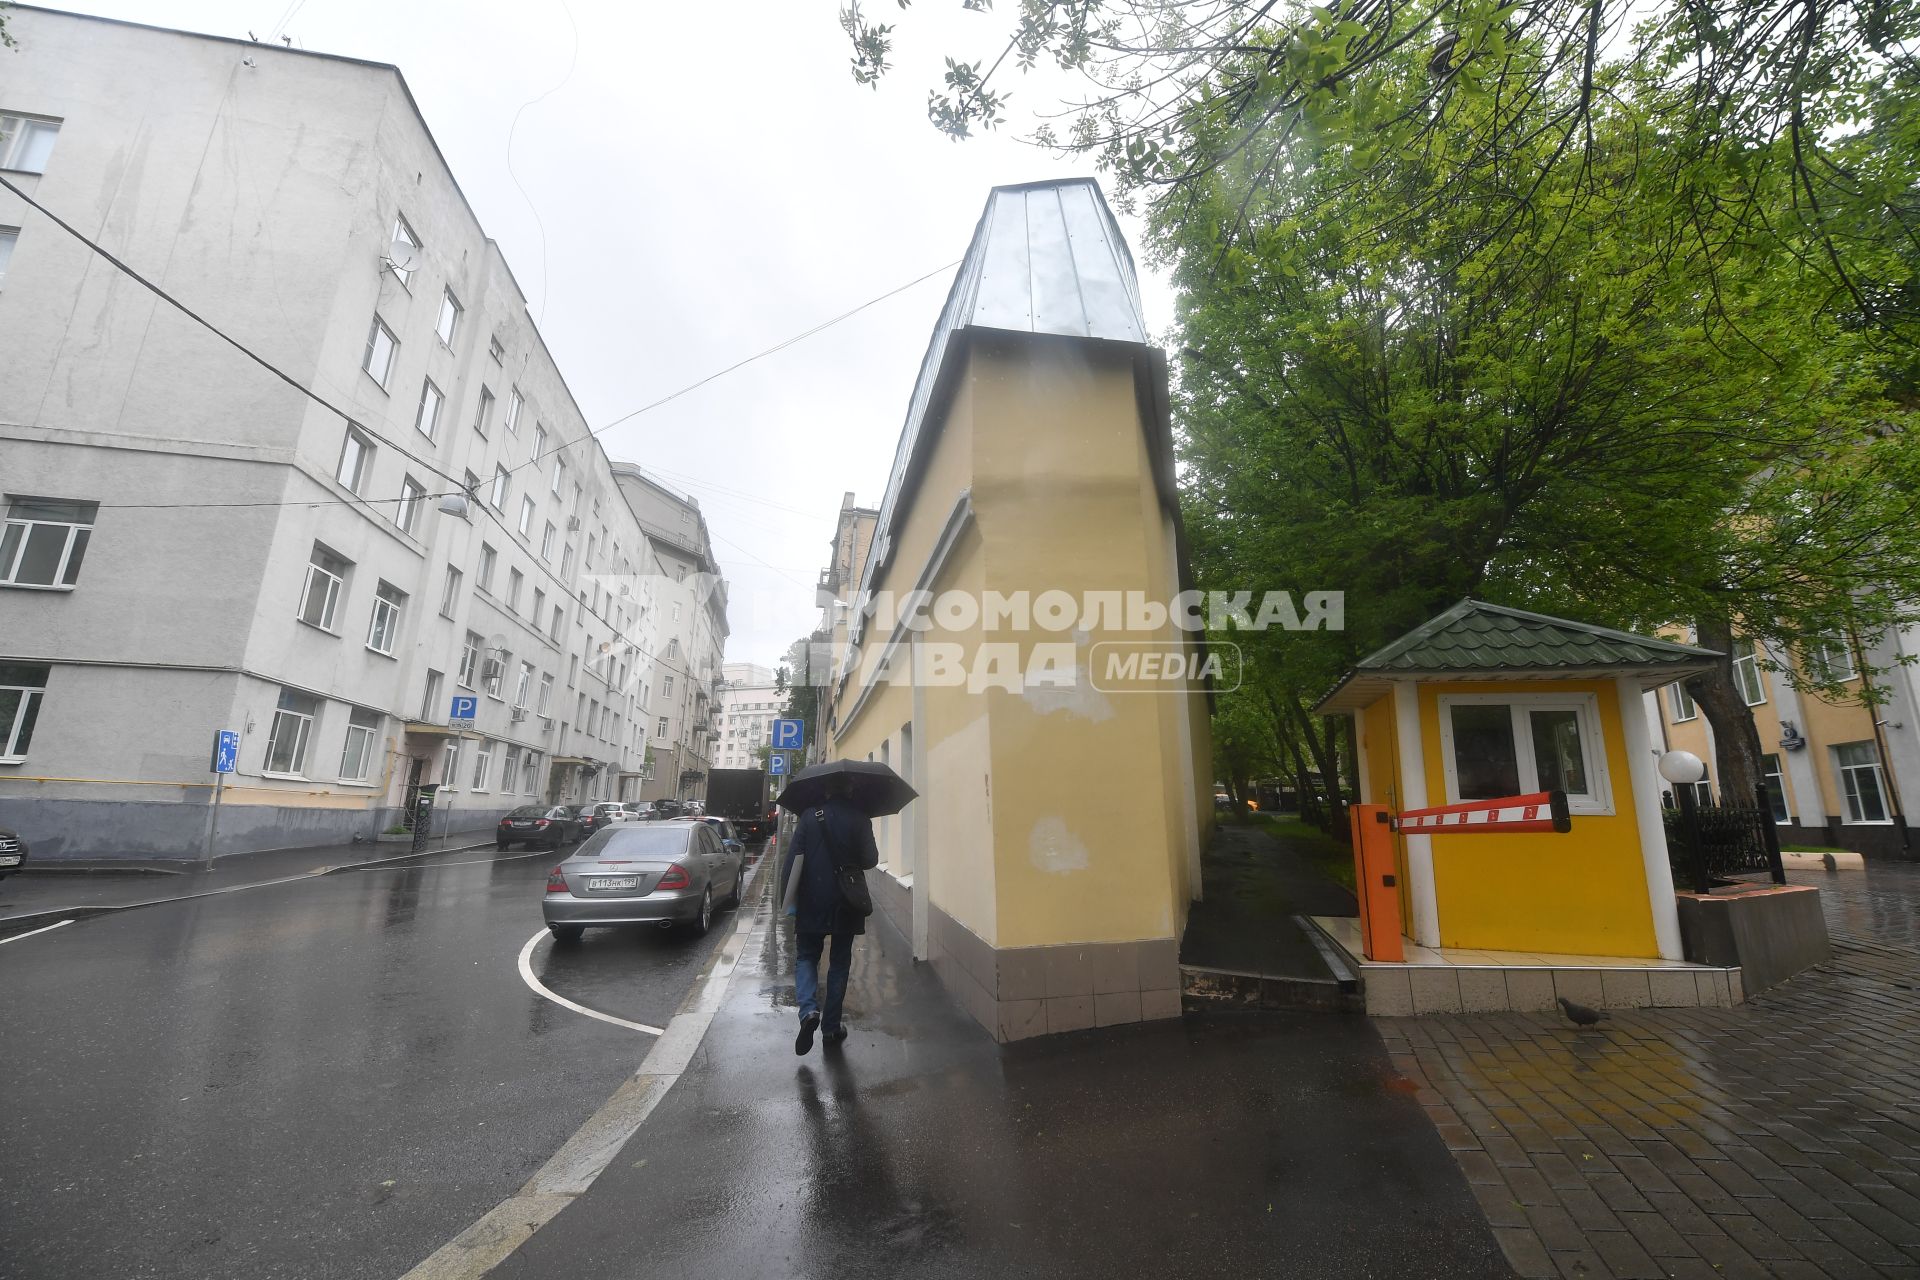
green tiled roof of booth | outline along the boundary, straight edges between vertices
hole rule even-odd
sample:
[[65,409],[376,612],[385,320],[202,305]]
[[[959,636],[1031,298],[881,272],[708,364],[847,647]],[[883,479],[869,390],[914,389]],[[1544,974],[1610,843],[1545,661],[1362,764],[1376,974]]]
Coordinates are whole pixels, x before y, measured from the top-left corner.
[[1486,676],[1522,672],[1547,678],[1611,672],[1641,674],[1651,686],[1701,668],[1721,654],[1700,647],[1466,599],[1364,658],[1320,701],[1318,711],[1350,710],[1371,701],[1384,681],[1396,676]]

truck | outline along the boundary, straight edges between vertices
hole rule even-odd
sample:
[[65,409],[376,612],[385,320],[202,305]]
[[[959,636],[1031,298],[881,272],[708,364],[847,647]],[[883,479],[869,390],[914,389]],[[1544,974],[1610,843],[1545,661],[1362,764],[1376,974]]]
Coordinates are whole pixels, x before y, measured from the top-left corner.
[[709,773],[705,806],[705,814],[728,819],[741,839],[748,844],[761,843],[774,833],[778,812],[768,796],[767,775],[761,769],[715,769]]

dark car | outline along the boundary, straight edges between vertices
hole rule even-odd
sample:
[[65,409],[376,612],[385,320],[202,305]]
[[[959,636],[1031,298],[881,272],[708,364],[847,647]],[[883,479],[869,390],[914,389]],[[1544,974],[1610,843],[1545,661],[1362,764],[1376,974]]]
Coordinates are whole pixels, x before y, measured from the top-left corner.
[[682,820],[651,824],[616,824],[589,839],[550,872],[543,901],[543,916],[556,941],[572,942],[589,926],[679,925],[693,933],[706,933],[717,907],[739,907],[745,879],[744,857],[737,848],[730,849],[709,825],[695,821]]
[[571,808],[530,805],[513,809],[501,818],[496,831],[496,849],[504,851],[514,844],[525,844],[536,848],[556,849],[581,837],[581,827]]
[[29,851],[26,842],[14,832],[0,829],[0,878],[20,869],[27,860]]
[[580,838],[584,839],[625,819],[619,804],[607,802],[596,802],[572,807],[567,811],[576,824]]
[[723,844],[730,850],[744,853],[745,844],[729,819],[708,815],[697,819],[711,827],[721,836]]

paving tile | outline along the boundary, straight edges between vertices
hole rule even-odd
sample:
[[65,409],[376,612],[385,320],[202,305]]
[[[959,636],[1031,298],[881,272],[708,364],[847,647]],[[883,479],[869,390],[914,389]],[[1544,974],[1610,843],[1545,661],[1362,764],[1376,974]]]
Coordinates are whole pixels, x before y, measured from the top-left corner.
[[1612,1274],[1620,1280],[1664,1280],[1667,1271],[1640,1244],[1630,1232],[1593,1232],[1588,1235],[1589,1245],[1603,1258]]
[[1493,1231],[1509,1263],[1518,1275],[1528,1280],[1548,1280],[1559,1275],[1545,1247],[1530,1229],[1495,1227]]
[[1589,1247],[1589,1233],[1582,1230],[1564,1210],[1556,1205],[1530,1205],[1525,1208],[1527,1223],[1550,1251],[1556,1252],[1580,1250]]
[[1644,1248],[1655,1257],[1697,1257],[1697,1251],[1655,1207],[1653,1212],[1618,1214],[1619,1220]]
[[1651,1160],[1645,1157],[1618,1157],[1613,1162],[1616,1169],[1626,1177],[1643,1194],[1652,1191],[1668,1192],[1678,1190],[1664,1172]]
[[1532,1167],[1506,1168],[1502,1170],[1506,1184],[1514,1198],[1524,1205],[1555,1206],[1559,1205],[1559,1197],[1540,1173]]
[[1646,1211],[1651,1209],[1649,1203],[1624,1175],[1616,1172],[1599,1174],[1589,1177],[1589,1184],[1608,1206],[1617,1211]]
[[1589,1248],[1575,1251],[1555,1251],[1551,1257],[1558,1270],[1558,1274],[1568,1280],[1605,1280],[1611,1275],[1603,1259]]
[[1496,1227],[1512,1227],[1525,1228],[1530,1225],[1526,1210],[1504,1185],[1471,1184],[1470,1188],[1490,1225]]
[[1697,1165],[1698,1169],[1709,1176],[1729,1193],[1737,1197],[1766,1196],[1770,1194],[1767,1188],[1738,1165],[1728,1160],[1698,1160]]
[[1782,1238],[1768,1226],[1752,1215],[1715,1215],[1715,1223],[1730,1237],[1751,1255],[1762,1260],[1789,1259],[1803,1257],[1800,1250]]
[[1616,1215],[1596,1193],[1589,1189],[1566,1189],[1558,1192],[1560,1204],[1584,1230],[1614,1230],[1623,1229]]

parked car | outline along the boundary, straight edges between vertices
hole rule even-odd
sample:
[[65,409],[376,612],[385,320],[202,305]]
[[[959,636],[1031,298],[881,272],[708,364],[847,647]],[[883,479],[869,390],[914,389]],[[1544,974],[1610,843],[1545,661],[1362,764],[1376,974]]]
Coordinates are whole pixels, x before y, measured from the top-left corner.
[[504,851],[514,844],[524,844],[539,848],[554,849],[581,838],[580,826],[570,808],[530,805],[516,808],[502,817],[496,831],[496,849]]
[[617,808],[600,802],[574,806],[568,811],[576,824],[582,840],[609,826],[620,821]]
[[744,852],[745,844],[731,822],[727,819],[713,816],[703,816],[699,820],[714,828],[721,837],[724,845],[733,850]]
[[679,925],[698,935],[708,931],[716,907],[738,907],[743,892],[745,871],[743,852],[726,846],[718,833],[705,823],[677,819],[671,822],[613,825],[588,839],[548,875],[542,914],[556,941],[576,941],[586,927],[644,925],[664,926]]
[[14,832],[0,828],[0,878],[19,870],[28,859],[29,851],[26,842]]
[[661,799],[653,801],[649,816],[654,820],[659,820],[677,817],[683,813],[684,807],[683,803],[676,799]]

